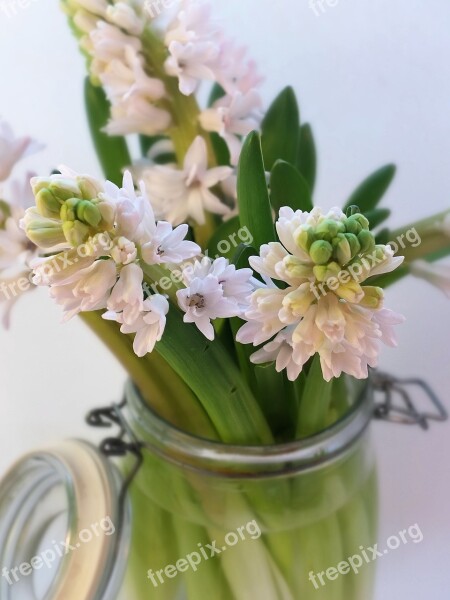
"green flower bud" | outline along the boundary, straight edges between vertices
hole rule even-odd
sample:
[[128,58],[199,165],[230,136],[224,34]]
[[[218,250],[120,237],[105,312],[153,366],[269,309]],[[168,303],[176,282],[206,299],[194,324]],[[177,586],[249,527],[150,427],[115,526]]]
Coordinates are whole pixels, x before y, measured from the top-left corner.
[[315,229],[315,233],[318,238],[326,240],[330,242],[339,234],[345,232],[345,224],[341,221],[336,221],[332,219],[324,219]]
[[312,270],[310,265],[306,265],[302,262],[296,257],[290,255],[283,258],[283,263],[286,271],[290,277],[299,278],[309,278],[312,274]]
[[310,247],[316,239],[313,228],[309,226],[301,225],[294,233],[294,239],[297,246],[306,252],[309,252]]
[[342,265],[346,264],[351,260],[352,256],[351,248],[350,243],[345,234],[340,234],[333,239],[333,249],[334,247],[333,255],[338,262]]
[[363,286],[362,289],[364,293],[364,296],[360,302],[361,305],[368,308],[377,309],[381,307],[384,297],[384,293],[383,289],[379,287],[369,286]]
[[106,202],[101,202],[96,206],[100,212],[102,218],[102,222],[103,230],[107,231],[111,230],[114,226],[115,216],[115,211],[114,207],[110,204]]
[[324,240],[317,240],[311,245],[309,253],[311,258],[313,262],[319,265],[325,265],[329,261],[332,256],[333,252],[333,248],[331,244]]
[[374,255],[378,261],[384,261],[386,258],[385,246],[383,245],[377,245],[375,246]]
[[57,199],[63,202],[71,198],[81,198],[81,193],[80,189],[78,185],[75,181],[71,179],[67,179],[57,176],[57,178],[50,182],[49,186],[48,186],[50,190]]
[[363,214],[359,213],[355,214],[350,218],[355,220],[361,225],[362,229],[367,230],[371,229],[370,228],[370,224],[368,220]]
[[361,249],[361,248],[360,244],[356,235],[349,233],[345,234],[345,236],[349,243],[351,251],[351,258],[353,258],[360,253]]
[[358,240],[361,247],[361,253],[368,253],[372,252],[375,247],[375,237],[371,232],[366,230],[362,230],[358,235]]
[[97,227],[100,223],[102,219],[102,216],[98,208],[94,203],[87,200],[81,200],[76,206],[76,213],[79,220],[93,227]]
[[53,194],[48,188],[43,188],[35,195],[36,205],[39,213],[44,217],[56,219],[60,216],[61,204]]
[[332,262],[327,265],[316,265],[313,269],[313,273],[316,279],[320,282],[324,282],[333,277],[337,277],[342,270],[342,268],[337,262]]
[[38,213],[35,208],[31,208],[26,211],[23,222],[24,229],[28,238],[37,246],[45,250],[50,249],[61,244],[66,244],[66,239],[60,222],[52,219],[45,218]]
[[90,231],[88,226],[78,221],[70,222],[72,221],[65,221],[62,226],[66,241],[73,247],[76,247],[86,242],[86,241],[90,236]]
[[78,185],[82,195],[83,199],[90,200],[98,198],[98,196],[103,190],[102,186],[98,181],[94,179],[89,177],[83,176],[78,181]]
[[80,200],[76,198],[71,198],[62,204],[60,212],[60,217],[63,222],[74,222],[77,218],[77,205],[79,204]]
[[361,223],[360,225],[359,221],[354,217],[358,215],[355,215],[345,220],[344,224],[345,222],[346,231],[355,235],[357,235],[361,232],[362,228]]

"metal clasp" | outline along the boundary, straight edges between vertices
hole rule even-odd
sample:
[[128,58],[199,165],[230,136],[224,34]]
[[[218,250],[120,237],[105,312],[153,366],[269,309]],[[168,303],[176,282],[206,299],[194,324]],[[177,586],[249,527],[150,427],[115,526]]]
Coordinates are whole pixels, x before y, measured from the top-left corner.
[[107,428],[115,425],[119,427],[119,431],[117,435],[113,437],[107,437],[101,442],[99,447],[102,454],[110,458],[126,456],[128,454],[133,454],[135,458],[135,463],[124,480],[120,493],[119,500],[120,507],[124,507],[128,490],[132,482],[136,476],[143,462],[142,443],[137,439],[123,414],[123,410],[126,405],[126,398],[119,404],[113,404],[107,407],[95,409],[89,412],[86,418],[87,424],[93,427],[102,428]]
[[[448,412],[431,387],[425,382],[418,378],[413,378],[401,379],[385,373],[373,371],[371,375],[372,384],[376,393],[380,394],[384,394],[384,400],[375,403],[374,418],[394,423],[413,425],[419,425],[423,430],[428,430],[430,426],[430,421],[436,421],[443,422],[448,419]],[[436,411],[431,412],[420,412],[413,401],[412,396],[407,388],[412,386],[419,387],[425,394],[431,402]]]

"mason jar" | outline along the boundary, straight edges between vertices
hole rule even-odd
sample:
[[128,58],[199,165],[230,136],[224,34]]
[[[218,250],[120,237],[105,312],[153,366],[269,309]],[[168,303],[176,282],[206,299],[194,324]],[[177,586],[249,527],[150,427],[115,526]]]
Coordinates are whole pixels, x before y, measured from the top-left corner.
[[[0,485],[0,599],[6,600],[204,600],[371,600],[373,583],[373,564],[355,565],[351,558],[376,542],[377,514],[377,487],[375,462],[369,427],[375,406],[370,382],[349,391],[349,408],[345,416],[318,435],[296,442],[265,447],[231,446],[195,437],[176,428],[153,413],[130,381],[125,390],[126,404],[113,419],[131,439],[128,444],[119,439],[116,455],[132,448],[142,462],[129,487],[130,471],[134,471],[134,454],[121,462],[120,470],[94,446],[81,440],[70,440],[23,457],[11,469]],[[124,480],[127,476],[127,492],[124,496]]]

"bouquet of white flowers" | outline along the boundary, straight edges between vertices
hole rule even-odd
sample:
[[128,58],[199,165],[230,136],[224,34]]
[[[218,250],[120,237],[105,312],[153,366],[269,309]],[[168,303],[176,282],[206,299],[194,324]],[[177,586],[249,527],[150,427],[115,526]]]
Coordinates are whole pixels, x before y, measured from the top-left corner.
[[[47,287],[67,319],[80,315],[121,361],[150,409],[170,424],[209,443],[255,448],[310,440],[346,418],[356,405],[361,388],[354,380],[366,380],[377,363],[381,343],[396,346],[395,328],[404,318],[385,307],[385,288],[410,274],[425,278],[450,292],[449,273],[432,263],[450,253],[450,210],[394,231],[385,224],[391,211],[379,205],[396,172],[391,164],[369,176],[340,207],[325,211],[313,204],[317,154],[310,124],[301,124],[295,92],[286,87],[265,112],[258,88],[261,78],[247,51],[224,33],[207,6],[194,0],[171,3],[130,0],[62,0],[62,5],[86,59],[89,75],[84,89],[89,123],[106,182],[61,166],[55,174],[30,179],[35,202],[24,214],[2,201],[0,217],[0,269],[6,269],[17,256],[33,274],[33,284]],[[271,500],[268,486],[241,487],[228,508],[233,515],[258,514],[268,536],[248,559],[242,551],[230,562],[187,578],[187,597],[197,600],[207,593],[214,598],[318,598],[356,600],[369,597],[367,585],[350,578],[323,597],[295,571],[339,562],[343,550],[351,552],[359,530],[362,543],[373,541],[372,470],[365,471],[359,454],[337,470],[313,475],[298,486],[284,480]],[[198,527],[181,525],[175,517],[170,527],[178,530],[178,550],[215,533],[223,505],[219,494],[209,496],[190,478],[169,490],[190,503],[194,494],[211,523]],[[168,496],[150,511],[140,495],[135,510],[160,527],[159,549],[175,544],[162,513]],[[14,159],[24,153],[27,144],[10,141],[7,129],[0,137],[0,174],[4,180]],[[148,461],[146,478],[166,486],[169,476],[156,459]],[[173,587],[155,587],[142,597],[176,598]],[[141,542],[138,561],[149,564],[151,541]],[[285,518],[273,517],[276,504],[293,518],[292,532]],[[319,506],[330,494],[342,499],[325,512]],[[131,136],[139,136],[141,155],[132,155]],[[302,514],[318,512],[315,518],[295,520],[294,505]],[[209,100],[198,90],[210,84]],[[3,291],[11,281],[2,273]],[[237,568],[250,570],[237,577]]]

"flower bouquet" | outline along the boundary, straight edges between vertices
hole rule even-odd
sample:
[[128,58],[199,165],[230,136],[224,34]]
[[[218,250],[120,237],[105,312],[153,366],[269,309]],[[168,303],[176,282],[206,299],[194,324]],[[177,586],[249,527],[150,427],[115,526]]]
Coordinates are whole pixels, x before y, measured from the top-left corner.
[[[369,372],[376,367],[381,342],[395,347],[395,328],[404,318],[385,307],[385,288],[412,273],[450,291],[445,270],[432,263],[450,253],[450,210],[393,231],[386,223],[391,211],[379,205],[395,174],[394,165],[385,166],[367,178],[341,206],[325,211],[313,204],[317,154],[310,124],[301,123],[295,91],[286,87],[265,111],[258,89],[261,78],[246,49],[226,35],[205,3],[186,0],[179,3],[93,0],[62,0],[62,5],[88,64],[85,99],[91,133],[106,181],[59,166],[58,172],[30,179],[35,203],[24,213],[1,201],[0,268],[9,269],[18,257],[35,285],[49,287],[51,297],[62,307],[65,320],[79,315],[108,346],[128,372],[133,383],[127,387],[129,418],[147,450],[133,489],[134,524],[131,563],[137,598],[309,599],[368,600],[371,594],[371,569],[346,571],[325,586],[322,574],[373,541],[376,534],[376,476],[366,430],[373,410]],[[12,161],[25,150],[6,130],[2,134],[0,173],[5,179]],[[214,540],[225,540],[211,559],[202,552]],[[11,275],[2,273],[3,291],[10,285]],[[229,543],[231,530],[239,542]]]

